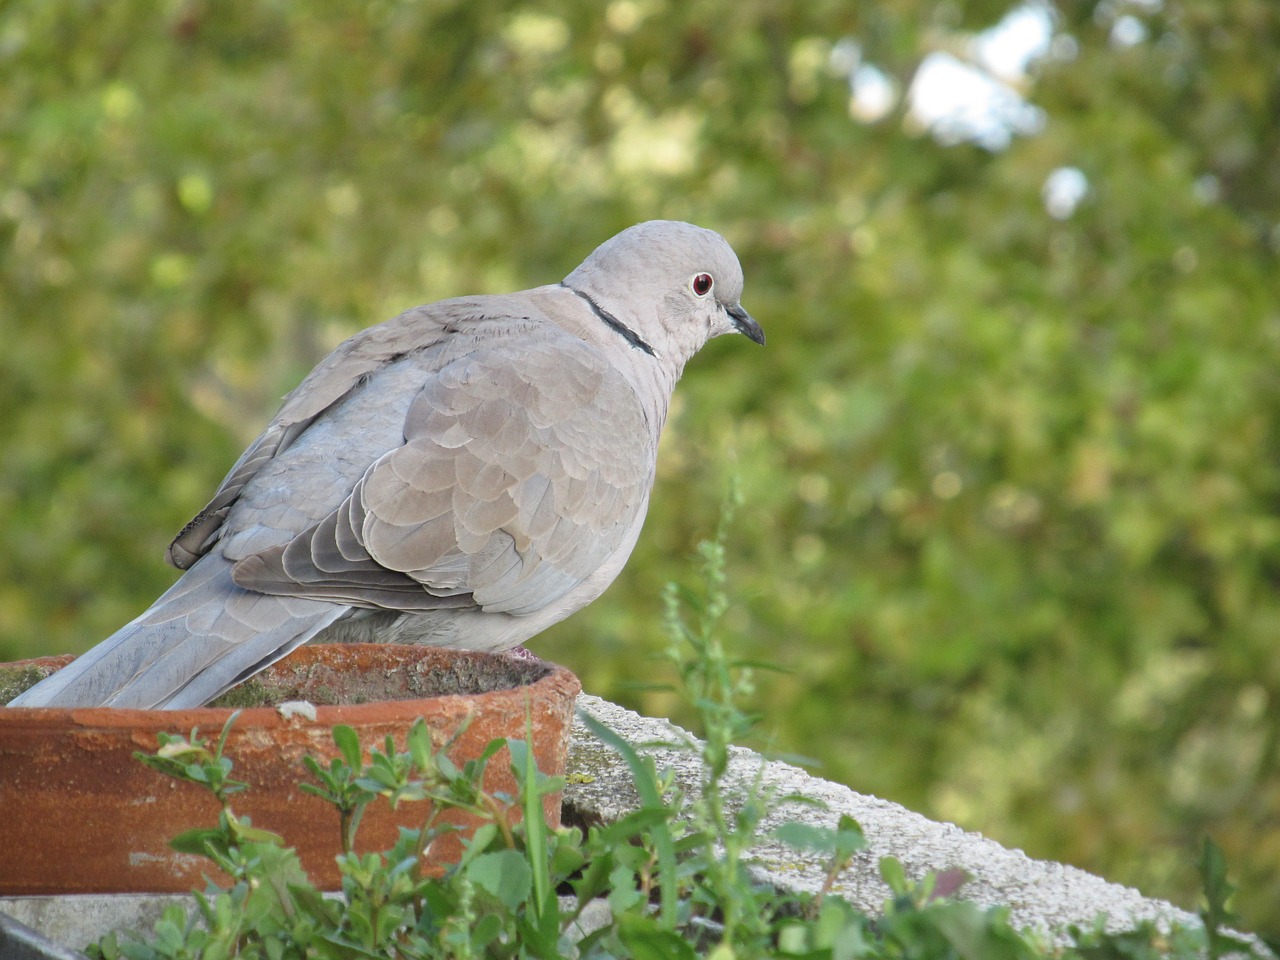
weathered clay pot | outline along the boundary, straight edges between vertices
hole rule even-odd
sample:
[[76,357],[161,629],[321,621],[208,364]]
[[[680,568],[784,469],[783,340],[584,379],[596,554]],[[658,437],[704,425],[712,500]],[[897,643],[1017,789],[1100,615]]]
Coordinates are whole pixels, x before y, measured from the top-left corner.
[[[243,708],[224,751],[234,764],[232,776],[249,784],[249,791],[233,796],[232,808],[295,846],[310,877],[323,889],[337,889],[339,878],[334,859],[340,850],[337,814],[330,805],[297,789],[298,781],[311,782],[301,760],[309,753],[324,763],[338,754],[329,731],[339,722],[355,728],[365,748],[381,746],[389,734],[403,750],[405,734],[416,717],[424,717],[438,745],[470,721],[450,755],[458,764],[478,755],[494,737],[525,739],[531,722],[534,755],[542,773],[562,775],[578,679],[564,668],[536,660],[419,647],[349,644],[304,646],[253,680],[269,690],[265,703],[307,699],[316,705],[316,720],[284,715],[272,706]],[[187,892],[215,873],[209,860],[172,851],[167,842],[185,829],[215,825],[219,808],[208,792],[153,772],[133,758],[134,751],[154,751],[160,731],[188,734],[194,727],[213,744],[233,709],[226,706],[179,711],[111,709],[0,708],[0,895],[108,892]],[[419,826],[427,813],[424,803],[405,803],[394,813],[381,798],[370,805],[359,829],[358,850],[386,849],[396,841],[398,825]],[[515,794],[505,749],[489,762],[485,787]],[[37,678],[65,665],[72,657],[55,657],[1,666],[3,674],[35,668]],[[455,833],[432,845],[435,866],[457,861],[461,841]],[[559,823],[559,797],[547,799],[548,819]]]

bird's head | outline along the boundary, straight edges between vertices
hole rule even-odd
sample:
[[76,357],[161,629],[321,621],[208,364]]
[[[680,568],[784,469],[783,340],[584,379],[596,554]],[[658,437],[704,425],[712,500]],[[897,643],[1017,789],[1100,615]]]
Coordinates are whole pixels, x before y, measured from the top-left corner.
[[759,345],[766,341],[762,328],[741,305],[743,274],[737,257],[727,241],[716,232],[683,222],[656,220],[630,227],[600,245],[563,282],[633,333],[660,361],[674,363],[677,371],[709,339],[728,333],[742,333]]

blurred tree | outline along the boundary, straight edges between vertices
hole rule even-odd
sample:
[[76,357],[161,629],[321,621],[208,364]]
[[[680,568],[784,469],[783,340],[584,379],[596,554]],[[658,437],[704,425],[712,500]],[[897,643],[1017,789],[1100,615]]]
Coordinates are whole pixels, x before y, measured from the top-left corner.
[[[777,744],[819,758],[823,775],[1189,904],[1199,835],[1213,833],[1242,879],[1242,911],[1254,925],[1280,933],[1280,662],[1273,653],[1280,628],[1280,300],[1280,7],[1271,0],[1086,0],[1012,9],[1009,1],[897,0],[891,3],[629,0],[544,4],[372,1],[361,6],[168,4],[53,1],[0,6],[0,657],[85,648],[136,614],[172,579],[161,552],[290,387],[340,339],[415,302],[554,281],[617,228],[655,215],[694,220],[725,232],[745,259],[748,304],[771,334],[766,352],[716,344],[690,369],[668,434],[651,521],[628,571],[603,601],[549,633],[536,647],[579,671],[589,689],[658,712],[671,704],[626,686],[640,657],[662,645],[652,617],[662,583],[685,572],[691,545],[710,530],[731,473],[747,498],[734,542],[742,655],[777,660],[791,672],[761,681]],[[1051,23],[1050,41],[1026,72],[993,67],[987,31],[1008,15]],[[930,118],[924,74],[943,64],[953,94],[992,82],[1004,98],[995,116]]]

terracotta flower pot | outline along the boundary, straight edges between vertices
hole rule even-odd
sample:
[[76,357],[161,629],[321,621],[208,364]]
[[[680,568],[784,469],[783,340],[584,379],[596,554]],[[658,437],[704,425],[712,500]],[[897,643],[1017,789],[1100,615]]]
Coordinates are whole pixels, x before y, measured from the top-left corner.
[[[301,760],[310,753],[323,763],[338,755],[329,731],[337,723],[353,726],[366,750],[392,736],[401,750],[411,722],[424,716],[435,743],[442,743],[470,721],[450,755],[457,764],[478,755],[494,737],[526,739],[526,723],[531,721],[534,755],[542,773],[563,774],[574,700],[581,686],[569,670],[537,660],[419,647],[349,644],[304,646],[253,680],[269,689],[267,703],[306,699],[317,705],[314,720],[266,706],[242,709],[224,751],[234,764],[233,777],[249,783],[249,791],[233,796],[232,808],[295,846],[312,880],[327,890],[340,886],[334,858],[341,850],[337,814],[330,805],[297,789],[298,781],[311,782]],[[167,841],[185,829],[216,824],[218,806],[208,792],[145,768],[132,753],[155,750],[159,731],[188,734],[195,727],[213,743],[233,710],[227,706],[178,711],[112,709],[0,708],[0,895],[111,892],[188,892],[215,872],[208,860],[172,851]],[[427,811],[423,803],[405,803],[394,813],[381,798],[368,807],[356,843],[360,851],[390,848],[400,825],[419,827]],[[0,702],[73,659],[53,657],[0,666],[0,685],[25,671],[29,677]],[[515,793],[505,750],[488,764],[485,788]],[[461,840],[454,833],[431,846],[433,866],[457,861]],[[551,823],[559,823],[559,797],[550,797],[546,811]]]

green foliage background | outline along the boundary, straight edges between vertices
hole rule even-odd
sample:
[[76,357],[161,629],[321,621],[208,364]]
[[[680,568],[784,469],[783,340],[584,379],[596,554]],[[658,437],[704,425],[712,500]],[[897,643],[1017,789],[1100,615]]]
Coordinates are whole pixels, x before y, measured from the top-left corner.
[[[86,648],[135,615],[172,580],[162,549],[305,370],[347,335],[417,302],[555,281],[616,229],[655,216],[689,219],[725,232],[745,262],[748,306],[769,331],[769,347],[718,340],[688,370],[668,432],[650,522],[628,570],[601,602],[540,638],[536,650],[577,670],[589,690],[659,713],[669,701],[625,684],[658,678],[660,585],[687,572],[691,547],[712,529],[731,473],[739,476],[746,504],[732,537],[739,652],[783,664],[791,672],[761,679],[761,700],[780,747],[819,759],[823,775],[1189,905],[1200,835],[1219,839],[1245,890],[1241,913],[1258,928],[1280,930],[1280,352],[1280,6],[1271,0],[1058,1],[1056,54],[1035,67],[1027,92],[1047,122],[1001,151],[940,143],[895,113],[873,125],[850,119],[848,82],[829,67],[832,46],[848,37],[904,88],[929,50],[955,50],[1008,11],[1010,1],[628,0],[532,4],[378,0],[358,5],[50,0],[0,4],[0,659]],[[1040,194],[1048,174],[1078,166],[1091,190],[1070,219],[1048,217]],[[1113,18],[1127,13],[1143,20],[1148,38],[1129,47],[1108,42]]]

